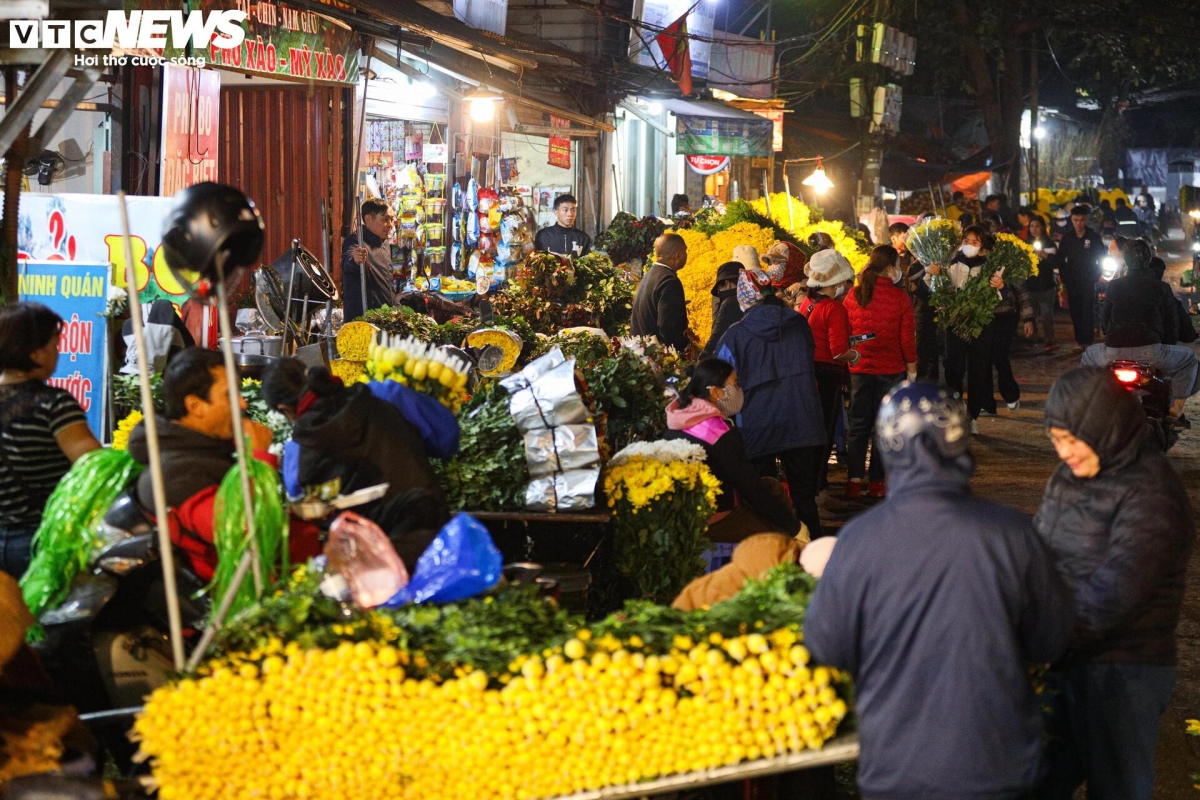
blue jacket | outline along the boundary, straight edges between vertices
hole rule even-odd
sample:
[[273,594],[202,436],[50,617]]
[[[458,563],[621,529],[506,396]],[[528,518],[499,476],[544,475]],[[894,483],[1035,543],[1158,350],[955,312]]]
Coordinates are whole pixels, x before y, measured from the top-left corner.
[[743,433],[747,456],[752,459],[801,447],[823,445],[826,440],[822,411],[815,377],[813,336],[807,322],[802,316],[781,304],[761,302],[746,311],[742,319],[727,330],[717,349],[717,357],[734,364],[745,398],[744,406],[736,422]]
[[[415,391],[395,381],[370,381],[368,388],[373,396],[388,403],[398,409],[409,423],[419,432],[429,456],[445,460],[453,457],[459,451],[459,427],[456,419],[450,411],[430,396]],[[300,445],[292,439],[284,444],[282,471],[286,491],[289,497],[296,497],[303,494],[300,479]]]
[[1039,701],[1030,680],[1029,666],[1058,660],[1068,644],[1073,615],[1071,596],[1027,517],[1011,509],[971,496],[968,483],[974,468],[969,456],[946,462],[924,446],[904,468],[889,469],[888,500],[844,526],[807,611],[804,638],[815,660],[850,671],[854,681],[861,751],[858,774],[862,795],[879,800],[999,800],[1020,797],[1037,785],[1043,773],[1043,723]]

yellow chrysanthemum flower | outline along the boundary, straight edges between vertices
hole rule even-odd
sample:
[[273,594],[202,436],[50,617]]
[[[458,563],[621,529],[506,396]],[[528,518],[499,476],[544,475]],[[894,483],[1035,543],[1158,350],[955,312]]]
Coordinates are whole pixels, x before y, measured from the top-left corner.
[[117,428],[114,432],[113,437],[112,448],[119,450],[127,450],[130,436],[134,428],[143,421],[144,416],[139,410],[133,410],[124,418],[119,422]]

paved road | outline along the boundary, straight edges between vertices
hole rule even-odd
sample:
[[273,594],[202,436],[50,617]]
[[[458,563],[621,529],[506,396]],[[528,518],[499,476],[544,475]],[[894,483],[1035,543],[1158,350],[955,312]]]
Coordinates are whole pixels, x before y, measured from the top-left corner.
[[[1022,406],[1016,413],[1008,412],[1000,401],[1000,416],[980,419],[981,434],[971,446],[979,466],[973,485],[975,493],[1033,514],[1038,509],[1045,485],[1058,461],[1043,429],[1044,402],[1054,379],[1078,363],[1078,355],[1071,355],[1071,327],[1067,312],[1060,312],[1057,321],[1058,340],[1066,345],[1053,354],[1044,355],[1039,347],[1018,345],[1013,368],[1022,387]],[[1190,776],[1200,773],[1200,739],[1184,735],[1185,720],[1200,718],[1200,545],[1195,549],[1189,573],[1188,588],[1179,635],[1179,678],[1171,707],[1164,719],[1159,748],[1155,800],[1200,797]],[[1192,431],[1186,432],[1169,456],[1183,477],[1194,509],[1200,512],[1200,396],[1188,404],[1185,414],[1198,423]],[[1179,252],[1163,254],[1170,266],[1168,276],[1176,285],[1185,266],[1181,240],[1173,243]],[[836,473],[830,479],[840,482],[844,475]]]

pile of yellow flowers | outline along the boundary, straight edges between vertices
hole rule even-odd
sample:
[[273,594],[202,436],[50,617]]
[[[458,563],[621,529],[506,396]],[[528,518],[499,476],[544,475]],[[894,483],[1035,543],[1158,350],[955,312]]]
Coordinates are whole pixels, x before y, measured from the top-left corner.
[[130,436],[136,426],[142,422],[144,418],[143,412],[137,410],[133,410],[124,418],[119,422],[117,427],[113,434],[112,445],[113,449],[120,450],[127,450]]
[[684,239],[688,247],[688,262],[678,275],[683,284],[688,307],[689,327],[702,344],[706,343],[712,326],[712,298],[711,291],[715,284],[717,271],[720,265],[733,259],[733,251],[736,246],[747,244],[752,246],[762,255],[775,244],[773,231],[744,221],[714,234],[711,238],[696,230],[688,229],[677,231]]
[[370,345],[364,375],[360,380],[394,380],[417,391],[430,395],[452,411],[457,412],[467,397],[466,389],[469,366],[460,359],[434,346],[411,337],[386,336],[381,334],[377,341]]
[[1016,248],[1028,258],[1029,262],[1027,267],[1015,270],[1006,266],[1005,277],[1017,281],[1025,281],[1029,276],[1038,276],[1040,259],[1032,245],[1013,234],[1005,233],[998,233],[996,237],[997,244],[1006,243]]
[[626,498],[633,513],[645,509],[669,492],[700,490],[705,501],[715,508],[717,495],[720,491],[720,483],[704,462],[703,450],[689,443],[681,441],[636,442],[625,448],[610,461],[605,476],[605,489],[610,509]]
[[845,701],[837,696],[835,671],[813,664],[794,627],[766,634],[751,632],[730,638],[677,636],[668,652],[651,653],[638,637],[593,636],[584,628],[562,645],[514,661],[505,675],[493,676],[465,667],[443,683],[408,675],[409,653],[382,641],[344,642],[331,650],[310,650],[273,640],[254,657],[214,662],[206,673],[153,692],[135,726],[141,757],[150,759],[161,800],[340,798],[394,797],[403,800],[519,800],[553,797],[822,747],[848,712]]
[[760,199],[751,201],[751,206],[759,213],[774,220],[778,224],[788,230],[792,231],[802,229],[808,226],[811,220],[811,211],[808,205],[798,198],[784,192],[770,194],[770,212],[769,216],[766,200]]
[[[797,198],[789,196],[783,192],[770,195],[770,217],[781,227],[793,234],[799,241],[804,242],[815,232],[823,232],[828,234],[834,242],[834,249],[847,258],[857,274],[867,265],[869,254],[849,233],[842,222],[827,220],[813,221],[810,207]],[[767,217],[767,203],[760,199],[751,202],[752,208]]]

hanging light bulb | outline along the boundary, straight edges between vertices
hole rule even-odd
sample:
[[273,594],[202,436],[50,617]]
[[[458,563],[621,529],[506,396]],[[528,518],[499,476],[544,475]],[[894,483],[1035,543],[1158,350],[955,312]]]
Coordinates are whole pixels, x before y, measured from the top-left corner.
[[464,97],[468,104],[469,114],[473,121],[481,123],[491,122],[495,116],[495,103],[503,98],[498,93],[489,90],[482,86],[479,86]]
[[812,187],[817,194],[822,194],[835,186],[827,176],[824,170],[821,157],[817,157],[817,164],[813,173],[802,182],[805,186]]

